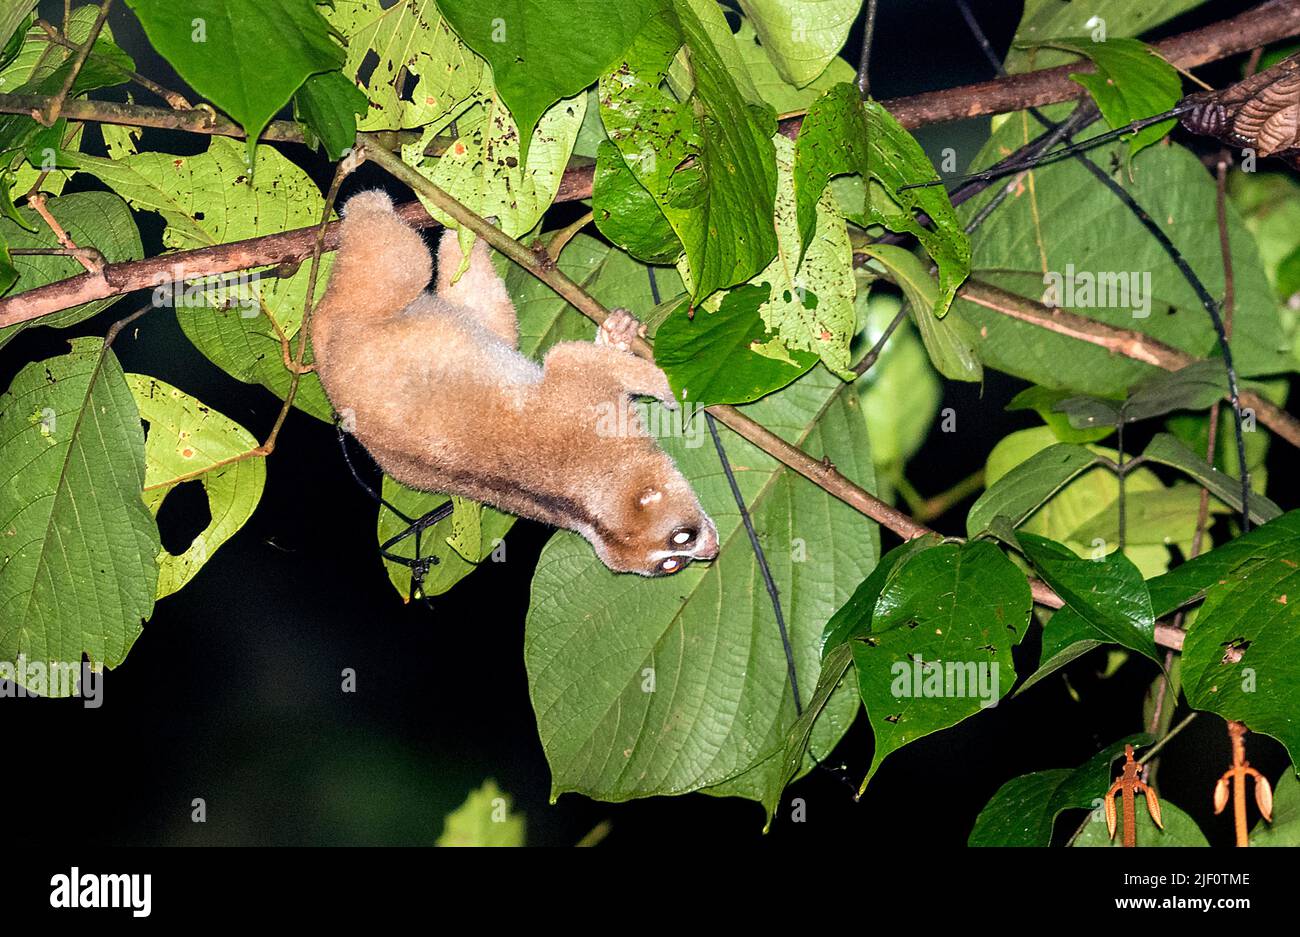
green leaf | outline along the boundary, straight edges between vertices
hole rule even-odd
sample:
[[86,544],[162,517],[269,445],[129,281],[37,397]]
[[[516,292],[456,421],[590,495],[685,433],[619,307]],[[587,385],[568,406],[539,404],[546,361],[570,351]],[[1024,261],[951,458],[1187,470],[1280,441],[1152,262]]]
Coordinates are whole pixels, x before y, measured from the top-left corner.
[[227,113],[243,127],[248,137],[249,165],[256,140],[272,117],[286,104],[309,76],[341,68],[345,52],[329,37],[329,25],[312,4],[294,0],[188,0],[183,5],[167,0],[126,0],[137,15],[152,45],[193,89]]
[[1260,819],[1251,833],[1249,841],[1250,846],[1300,846],[1300,783],[1293,768],[1284,771],[1273,791],[1272,823]]
[[[936,173],[916,140],[875,100],[862,101],[855,85],[847,83],[833,87],[809,109],[798,134],[794,176],[801,240],[806,249],[816,228],[815,206],[831,177],[853,173],[882,187],[881,197],[871,197],[865,218],[848,217],[863,224],[882,224],[890,230],[914,234],[939,267],[939,292],[931,308],[938,317],[946,315],[957,289],[971,270],[971,246],[942,185],[903,189],[905,185],[936,180]],[[915,215],[922,211],[933,221],[929,227],[922,225]]]
[[842,680],[852,661],[852,649],[848,644],[840,643],[824,656],[820,675],[811,699],[789,730],[784,747],[779,754],[782,770],[770,774],[770,782],[763,799],[768,818],[768,828],[786,787],[799,773],[804,764],[814,727]]
[[861,5],[861,0],[740,0],[741,8],[753,23],[764,49],[783,79],[795,86],[802,87],[820,76],[844,45]]
[[1039,667],[1019,686],[1014,696],[1019,696],[1051,674],[1103,644],[1109,643],[1110,639],[1092,624],[1067,605],[1052,614],[1044,627]]
[[[772,111],[748,104],[706,26],[686,0],[675,0],[674,5],[653,12],[625,55],[600,82],[601,115],[610,140],[619,149],[629,170],[651,195],[685,247],[692,297],[697,304],[719,289],[750,280],[771,262],[778,248],[772,221],[777,178],[772,137],[777,129]],[[661,88],[671,61],[682,46],[696,84],[688,99],[679,102]],[[736,57],[734,46],[727,47],[726,56]],[[711,12],[721,17],[717,7],[710,3]]]
[[[77,338],[69,354],[31,363],[22,369],[0,401],[0,464],[5,465],[0,489],[0,659],[79,667],[84,652],[94,665],[114,667],[121,663],[153,608],[160,544],[156,525],[140,495],[145,476],[144,438],[138,413],[115,356],[96,338]],[[74,688],[49,686],[46,695],[66,695]]]
[[870,633],[876,602],[893,572],[904,562],[918,552],[939,545],[942,541],[938,535],[923,535],[891,550],[884,555],[868,577],[861,582],[847,602],[837,610],[827,623],[823,631],[822,652],[824,661],[832,651],[854,638],[862,638]]
[[[1036,301],[1047,298],[1076,313],[1116,327],[1138,331],[1201,359],[1216,354],[1216,332],[1194,292],[1160,245],[1122,203],[1075,160],[1063,160],[1035,168],[978,230],[971,275]],[[1105,397],[1122,397],[1143,379],[1159,373],[1151,366],[959,299],[956,305],[978,331],[976,350],[984,364],[1045,387]],[[1195,155],[1178,146],[1148,148],[1133,164],[1133,181],[1124,176],[1118,180],[1162,227],[1212,295],[1223,295],[1223,263],[1220,252],[1214,182]],[[1293,371],[1297,365],[1283,337],[1277,307],[1255,245],[1234,206],[1227,211],[1236,293],[1232,353],[1240,377]],[[1041,131],[1034,122],[1015,115],[1001,125],[973,164],[980,169]],[[958,214],[968,222],[992,196],[984,193],[959,207]],[[1122,148],[1102,145],[1089,154],[1103,168],[1111,157],[1123,158]]]
[[[55,95],[61,92],[76,53],[61,46],[53,45],[41,26],[31,26],[28,31],[17,54],[0,72],[0,87],[8,93],[38,95]],[[78,72],[70,91],[72,97],[100,88],[121,84],[128,80],[135,62],[113,42],[111,29],[105,23],[90,55]],[[0,152],[27,149],[36,138],[46,136],[54,128],[45,128],[28,115],[0,115]],[[84,5],[74,10],[63,28],[70,42],[83,46],[99,11],[97,6]],[[66,121],[61,120],[54,126],[61,131],[57,141],[66,131]]]
[[[205,247],[319,224],[325,201],[307,174],[271,147],[257,149],[257,173],[249,174],[239,142],[214,136],[207,151],[189,157],[151,151],[123,159],[110,160],[79,154],[68,154],[70,161],[101,179],[138,210],[158,212],[167,223],[162,240],[167,247],[182,249]],[[290,277],[261,277],[270,267],[217,277],[192,277],[181,267],[175,268],[175,280],[154,290],[155,305],[174,306],[182,330],[208,358],[237,380],[264,385],[283,399],[292,378],[284,364],[280,336],[290,339],[294,351],[304,309],[311,264],[307,261]],[[314,372],[302,377],[295,400],[296,407],[328,422],[333,412]],[[322,255],[315,297],[323,295],[333,254]]]
[[968,535],[973,537],[986,529],[995,517],[1004,516],[1014,525],[1018,525],[1072,480],[1091,467],[1100,464],[1101,458],[1082,446],[1064,443],[1057,443],[1039,451],[993,482],[971,508],[967,518]]
[[1005,409],[1011,411],[1033,409],[1051,429],[1057,440],[1064,443],[1090,443],[1104,438],[1114,431],[1112,427],[1106,426],[1089,429],[1075,428],[1066,414],[1057,409],[1057,405],[1073,396],[1068,392],[1039,386],[1032,386],[1016,395],[1007,405]]
[[[460,504],[456,505],[456,513],[421,532],[420,541],[420,556],[438,558],[424,578],[421,591],[424,596],[443,595],[490,556],[515,522],[515,518],[490,508],[482,508],[478,516],[469,520],[477,532],[470,538],[477,542],[472,558],[464,555],[452,541],[467,522]],[[410,518],[417,519],[447,502],[447,495],[429,493],[408,488],[385,475],[382,486],[382,497]],[[381,505],[378,516],[377,539],[381,544],[405,530],[409,524]],[[404,601],[409,597],[412,579],[410,567],[384,560],[390,581]],[[393,553],[412,559],[415,555],[415,538],[413,534],[388,549]],[[469,535],[462,533],[460,543]]]
[[[921,449],[929,433],[942,401],[943,388],[914,326],[905,321],[896,329],[873,366],[855,382],[862,400],[878,474],[883,482],[901,475],[904,465]],[[874,347],[897,314],[900,302],[896,296],[863,289],[859,293],[858,310],[865,327],[861,335],[864,347]]]
[[974,338],[966,321],[959,315],[949,315],[939,319],[938,307],[943,301],[925,265],[913,254],[896,245],[872,244],[862,249],[889,269],[903,289],[910,305],[912,321],[916,323],[931,361],[939,372],[950,379],[977,382],[983,379],[983,368],[974,348]]
[[603,235],[638,259],[650,263],[672,263],[681,255],[683,248],[672,227],[654,199],[628,168],[617,147],[606,139],[598,144],[593,181],[592,211],[597,227]]
[[[140,259],[143,255],[141,239],[130,211],[123,200],[108,192],[79,192],[47,199],[46,207],[76,244],[96,248],[111,263]],[[85,271],[76,260],[64,255],[21,255],[12,258],[13,267],[18,273],[18,280],[10,297],[44,285],[81,274]],[[0,239],[11,249],[52,249],[60,246],[56,237],[33,209],[25,207],[18,210],[20,216],[33,232],[6,218],[0,218]],[[36,326],[66,327],[85,320],[111,306],[120,296],[70,307],[34,320],[0,329],[0,347],[25,328]]]
[[346,59],[341,73],[358,84],[370,103],[368,111],[357,124],[360,131],[397,130],[420,127],[433,134],[442,131],[483,88],[488,71],[483,60],[467,48],[453,32],[434,0],[404,0],[399,4],[380,0],[351,0],[317,7],[333,28],[346,39]]
[[295,96],[295,104],[299,118],[320,140],[330,161],[338,160],[354,145],[357,131],[357,115],[364,115],[370,106],[368,100],[356,85],[339,71],[331,71],[309,77]]
[[1159,663],[1160,656],[1154,642],[1154,617],[1149,593],[1141,573],[1125,555],[1118,551],[1096,560],[1081,558],[1068,548],[1047,538],[1023,531],[1016,536],[1020,545],[1041,576],[1073,610],[1113,641],[1138,652]]
[[[503,232],[517,238],[533,229],[554,200],[585,114],[586,100],[585,94],[559,102],[545,114],[533,131],[529,163],[525,171],[519,148],[519,133],[508,111],[495,94],[485,102],[485,121],[457,139],[439,159],[423,159],[427,133],[416,144],[403,147],[403,158],[430,180],[480,215],[497,218]],[[455,221],[421,197],[430,213],[453,228]]]
[[1111,744],[1078,767],[1044,770],[1016,777],[1002,785],[985,806],[977,818],[967,844],[976,847],[1003,846],[1049,846],[1056,818],[1065,810],[1073,808],[1099,808],[1103,794],[1112,782],[1112,763],[1124,754],[1126,745],[1142,746],[1151,743],[1153,737],[1138,733]]
[[[812,82],[799,87],[787,81],[779,71],[766,43],[761,43],[753,22],[748,17],[742,17],[734,37],[741,61],[749,74],[757,99],[770,104],[778,115],[806,109],[819,97],[836,84],[856,81],[856,69],[842,58],[833,57],[825,69]],[[861,0],[853,0],[856,7]]]
[[181,554],[175,555],[162,548],[158,555],[159,572],[156,599],[171,594],[185,585],[226,541],[242,528],[257,507],[265,484],[266,464],[262,457],[235,459],[258,446],[258,440],[245,428],[186,393],[158,379],[143,374],[128,374],[125,378],[148,430],[145,443],[144,501],[155,517],[167,496],[180,481],[196,477],[207,495],[210,521]]
[[[1100,43],[1086,38],[1052,39],[1051,45],[1084,55],[1096,65],[1096,72],[1071,74],[1070,78],[1088,90],[1109,126],[1117,129],[1139,119],[1162,113],[1172,108],[1181,99],[1181,80],[1177,71],[1143,42],[1131,38],[1115,37]],[[1173,118],[1142,130],[1127,139],[1130,157],[1161,139],[1177,123]]]
[[1183,650],[1182,687],[1190,705],[1245,724],[1253,731],[1274,736],[1286,746],[1293,762],[1300,756],[1300,663],[1294,651],[1300,636],[1300,537],[1256,553],[1219,580],[1209,584],[1195,623],[1189,628]]
[[963,544],[945,544],[915,553],[894,571],[876,602],[870,635],[851,642],[860,691],[875,738],[875,748],[863,790],[888,755],[923,736],[952,726],[996,703],[1016,682],[1011,649],[1025,635],[1033,602],[1025,576],[990,542],[974,542]]
[[655,334],[655,361],[665,371],[677,399],[701,406],[723,403],[745,403],[753,401],[785,386],[809,370],[819,359],[811,352],[792,351],[787,361],[759,353],[754,348],[771,338],[758,311],[770,294],[766,286],[746,285],[728,292],[715,313],[697,309],[692,319],[688,314],[689,299],[669,316]]
[[1256,556],[1275,554],[1288,548],[1292,541],[1300,538],[1300,510],[1289,512],[1270,522],[1192,559],[1148,583],[1156,616],[1163,617],[1190,601],[1212,584],[1222,581],[1235,569]]
[[1014,43],[1007,56],[1005,65],[1008,72],[1021,72],[1034,68],[1045,68],[1071,62],[1069,53],[1038,47],[1057,38],[1078,35],[1081,29],[1095,30],[1101,27],[1105,32],[1094,32],[1092,38],[1102,42],[1109,37],[1124,37],[1140,35],[1202,4],[1206,0],[1158,0],[1137,4],[1129,0],[1092,0],[1063,4],[1056,0],[1026,0]]
[[[438,6],[462,40],[491,64],[495,87],[519,127],[523,139],[527,142],[540,116],[556,102],[576,95],[597,80],[629,46],[657,5],[643,0],[500,0],[488,7],[477,0],[439,0]],[[580,28],[565,30],[562,41],[556,32],[564,22]],[[528,156],[526,146],[520,160]]]
[[463,804],[445,818],[444,828],[436,842],[437,847],[519,847],[525,845],[525,818],[522,813],[511,811],[512,798],[502,793],[493,779],[488,779],[476,790],[471,791]]
[[[1137,795],[1136,816],[1137,821],[1136,842],[1138,847],[1206,847],[1210,845],[1196,822],[1183,810],[1166,800],[1161,799],[1161,812],[1163,829],[1156,827],[1149,814],[1144,796]],[[1107,824],[1099,808],[1090,818],[1083,831],[1071,845],[1078,847],[1123,847],[1123,831],[1118,825],[1114,840],[1110,839]],[[1122,809],[1117,803],[1117,810],[1120,814],[1122,825]]]
[[[660,437],[720,530],[721,555],[708,565],[695,564],[672,576],[652,580],[610,573],[577,534],[559,533],[544,548],[534,579],[525,640],[525,660],[539,732],[552,772],[552,796],[571,790],[608,801],[702,789],[763,801],[775,775],[783,770],[780,754],[796,716],[783,653],[770,602],[728,484],[702,432]],[[873,566],[879,554],[874,525],[724,428],[719,430],[762,543],[782,602],[800,684],[806,700],[818,681],[822,626]],[[845,475],[870,488],[872,469],[860,407],[838,378],[815,370],[797,382],[743,410],[814,457],[828,456]],[[813,748],[824,755],[846,729],[858,706],[851,693],[835,694],[813,731]]]
[[[1238,512],[1241,508],[1241,482],[1211,466],[1203,458],[1195,454],[1173,435],[1165,433],[1155,435],[1142,454],[1144,459],[1173,467],[1189,475],[1214,496]],[[1263,524],[1281,515],[1281,510],[1270,500],[1253,492],[1250,496],[1250,516],[1253,523]]]

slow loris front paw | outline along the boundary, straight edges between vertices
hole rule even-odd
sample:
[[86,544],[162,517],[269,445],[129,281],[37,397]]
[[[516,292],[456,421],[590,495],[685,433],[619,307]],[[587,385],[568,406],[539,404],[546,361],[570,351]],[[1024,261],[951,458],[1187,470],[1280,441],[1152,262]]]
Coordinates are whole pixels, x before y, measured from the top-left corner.
[[646,326],[634,317],[628,310],[619,308],[612,311],[598,329],[595,341],[597,345],[602,345],[612,347],[619,351],[626,352],[630,350],[631,344],[637,337],[643,337],[646,332]]

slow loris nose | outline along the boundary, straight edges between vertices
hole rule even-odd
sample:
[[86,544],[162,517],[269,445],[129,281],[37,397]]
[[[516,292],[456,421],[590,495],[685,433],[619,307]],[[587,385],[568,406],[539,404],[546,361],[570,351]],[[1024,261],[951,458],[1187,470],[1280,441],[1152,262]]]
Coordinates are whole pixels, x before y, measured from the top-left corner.
[[698,535],[697,547],[692,552],[693,558],[701,560],[711,560],[716,558],[719,552],[719,540],[715,525],[711,521],[707,521]]

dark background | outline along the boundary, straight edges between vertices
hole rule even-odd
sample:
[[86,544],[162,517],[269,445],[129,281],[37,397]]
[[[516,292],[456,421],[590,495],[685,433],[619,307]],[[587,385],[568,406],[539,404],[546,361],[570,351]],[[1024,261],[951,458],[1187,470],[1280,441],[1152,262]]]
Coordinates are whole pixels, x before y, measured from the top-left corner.
[[[404,606],[385,575],[375,550],[375,507],[353,483],[340,459],[332,428],[294,411],[268,465],[267,489],[253,518],[182,591],[161,601],[124,665],[105,676],[104,707],[86,711],[77,700],[0,702],[0,732],[10,752],[4,781],[10,842],[101,844],[428,844],[440,833],[443,816],[485,778],[492,776],[526,814],[529,844],[571,845],[602,821],[610,821],[609,846],[696,842],[825,843],[850,830],[861,843],[963,844],[980,808],[1005,780],[1027,771],[1079,764],[1108,742],[1141,729],[1141,698],[1155,671],[1148,662],[1132,661],[1102,684],[1103,652],[1088,656],[1065,671],[1085,702],[1075,702],[1060,678],[890,756],[860,803],[837,773],[818,770],[792,788],[807,804],[807,823],[793,824],[784,806],[769,836],[761,836],[762,810],[751,802],[694,795],[606,805],[570,794],[548,805],[550,779],[529,702],[521,648],[532,566],[550,530],[521,521],[507,538],[509,563],[488,564],[431,605]],[[882,0],[873,61],[873,93],[882,99],[984,79],[992,75],[950,0]],[[167,309],[141,318],[114,346],[125,370],[153,374],[188,391],[264,438],[280,406],[269,391],[235,382],[193,350]],[[979,468],[995,440],[1038,420],[1002,409],[1024,383],[990,372],[983,387],[948,382],[943,406],[956,408],[964,434],[933,434],[908,474],[922,493],[933,494]],[[1161,776],[1163,795],[1195,816],[1215,843],[1230,842],[1229,820],[1209,816],[1210,784],[1230,758],[1221,721],[1207,714],[1168,746]],[[64,353],[72,335],[99,333],[145,300],[132,295],[89,322],[68,330],[31,329],[0,351],[0,387],[29,361]],[[160,518],[165,545],[178,553],[207,522],[204,497],[195,482],[170,495]],[[120,4],[109,19],[117,41],[136,58],[138,70],[174,88],[184,84],[150,51],[132,14]],[[987,132],[987,119],[926,129],[919,136],[932,152],[947,145],[972,155]],[[998,50],[1004,52],[1019,18],[1020,3],[988,0],[972,4]],[[870,763],[871,735],[861,717],[833,758],[857,781]],[[1271,494],[1285,508],[1296,507],[1294,453],[1274,447]],[[189,154],[207,148],[203,138],[146,129],[141,148]],[[1160,30],[1161,36],[1222,18],[1249,5],[1216,1]],[[1286,761],[1279,744],[1253,735],[1250,759],[1276,780]],[[331,169],[318,153],[290,145],[284,151],[326,188]],[[147,256],[162,250],[157,216],[139,216]],[[1236,60],[1197,73],[1218,86],[1241,74]],[[387,183],[374,167],[363,167],[342,193]],[[358,693],[340,693],[342,669],[357,670]],[[207,823],[190,822],[191,800],[206,799]],[[937,525],[959,534],[964,505]],[[844,56],[856,62],[862,23],[857,24]],[[62,5],[42,3],[42,13],[57,23]],[[68,191],[97,184],[81,174]]]

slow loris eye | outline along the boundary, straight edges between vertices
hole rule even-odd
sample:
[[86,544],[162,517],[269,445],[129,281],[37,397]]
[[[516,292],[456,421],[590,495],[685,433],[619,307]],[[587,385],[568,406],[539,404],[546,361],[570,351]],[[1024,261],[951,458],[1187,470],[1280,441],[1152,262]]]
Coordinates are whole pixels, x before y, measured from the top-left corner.
[[659,570],[664,573],[671,573],[676,571],[681,565],[681,561],[675,557],[668,557],[661,562],[659,566]]
[[678,528],[671,534],[670,543],[674,546],[684,546],[694,541],[697,535],[697,531],[693,528]]

